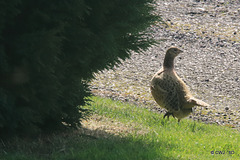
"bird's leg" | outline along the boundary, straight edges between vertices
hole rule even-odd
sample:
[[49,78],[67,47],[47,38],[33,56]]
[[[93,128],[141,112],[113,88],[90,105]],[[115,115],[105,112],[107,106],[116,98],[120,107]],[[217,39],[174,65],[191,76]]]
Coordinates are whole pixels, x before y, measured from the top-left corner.
[[167,112],[166,112],[163,118],[165,118],[167,116],[169,120],[169,114],[171,113]]

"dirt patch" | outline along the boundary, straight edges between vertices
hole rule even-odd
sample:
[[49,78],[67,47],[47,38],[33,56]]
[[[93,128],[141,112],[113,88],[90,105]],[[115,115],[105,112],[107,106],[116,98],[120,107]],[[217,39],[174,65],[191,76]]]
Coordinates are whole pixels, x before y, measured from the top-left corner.
[[108,138],[112,136],[125,136],[131,133],[142,134],[146,134],[148,131],[148,129],[144,128],[142,128],[142,126],[132,123],[126,124],[120,122],[106,117],[97,115],[92,115],[88,120],[84,120],[82,123],[82,127],[79,130],[80,134],[86,135],[97,138],[101,137]]

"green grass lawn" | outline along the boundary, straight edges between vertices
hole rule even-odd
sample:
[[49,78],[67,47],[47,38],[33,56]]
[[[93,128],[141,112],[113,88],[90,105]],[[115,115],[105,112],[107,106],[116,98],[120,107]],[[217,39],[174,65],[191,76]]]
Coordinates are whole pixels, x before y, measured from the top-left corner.
[[[173,118],[168,119],[163,119],[163,115],[148,110],[148,109],[102,98],[92,97],[93,102],[84,108],[92,109],[93,113],[89,120],[83,122],[83,128],[76,131],[69,131],[65,133],[42,137],[32,140],[21,139],[17,138],[8,143],[2,140],[1,145],[0,159],[3,160],[54,160],[83,160],[87,159],[106,160],[163,160],[167,159],[176,160],[180,159],[184,160],[189,159],[195,160],[196,159],[202,160],[211,159],[240,159],[240,135],[238,131],[225,127],[214,125],[208,125],[190,120],[184,119],[179,123]],[[228,153],[233,150],[232,154]],[[213,150],[214,154],[210,154]]]

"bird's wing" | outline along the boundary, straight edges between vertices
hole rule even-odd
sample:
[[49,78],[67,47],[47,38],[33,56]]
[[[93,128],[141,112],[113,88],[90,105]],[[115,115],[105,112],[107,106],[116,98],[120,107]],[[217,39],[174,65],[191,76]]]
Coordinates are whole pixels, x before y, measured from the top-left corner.
[[181,86],[178,81],[177,81],[170,76],[166,75],[159,75],[159,77],[154,79],[154,83],[152,83],[151,88],[154,92],[157,98],[154,99],[157,99],[158,97],[162,97],[161,100],[163,105],[165,105],[161,107],[167,108],[166,109],[171,112],[174,111],[179,111],[182,105],[180,104],[184,103],[182,101],[182,90]]
[[166,99],[167,105],[169,105],[169,108],[173,111],[179,111],[181,107],[182,109],[181,103],[182,105],[181,98],[181,93],[178,83],[170,79],[167,81],[170,83],[165,84],[165,87],[169,88],[166,90],[168,91]]
[[210,105],[201,100],[197,99],[198,98],[191,97],[188,101],[188,103],[199,106],[205,107],[209,107]]

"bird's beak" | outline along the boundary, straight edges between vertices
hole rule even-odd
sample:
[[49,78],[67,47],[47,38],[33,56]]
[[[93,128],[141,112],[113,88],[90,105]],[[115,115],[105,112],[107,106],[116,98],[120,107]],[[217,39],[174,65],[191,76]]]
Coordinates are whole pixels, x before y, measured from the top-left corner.
[[178,53],[179,54],[183,52],[182,50],[179,50]]

